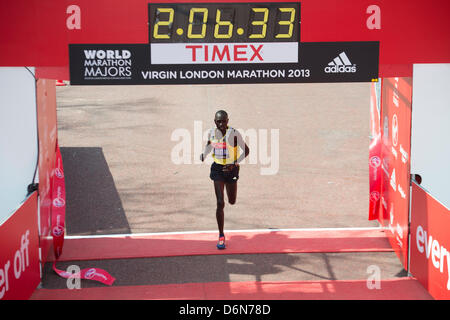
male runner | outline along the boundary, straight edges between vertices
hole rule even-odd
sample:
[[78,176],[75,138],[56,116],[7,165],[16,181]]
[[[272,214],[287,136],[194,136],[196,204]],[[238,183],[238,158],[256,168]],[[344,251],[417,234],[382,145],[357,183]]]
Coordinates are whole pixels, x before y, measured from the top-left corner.
[[[224,220],[224,208],[225,204],[224,197],[224,188],[226,189],[228,201],[231,205],[235,204],[237,193],[237,181],[239,178],[239,163],[249,155],[249,148],[238,131],[228,126],[228,116],[225,111],[221,110],[216,112],[214,121],[217,128],[212,128],[208,136],[208,141],[203,152],[200,157],[202,163],[211,150],[214,161],[211,166],[210,177],[214,182],[214,188],[217,201],[216,216],[219,232],[219,240],[217,246],[218,249],[225,249]],[[239,149],[245,150],[239,157]]]

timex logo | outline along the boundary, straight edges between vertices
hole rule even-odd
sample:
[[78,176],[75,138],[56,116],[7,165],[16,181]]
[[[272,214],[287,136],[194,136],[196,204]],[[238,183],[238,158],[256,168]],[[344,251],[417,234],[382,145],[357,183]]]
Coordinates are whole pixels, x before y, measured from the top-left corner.
[[260,62],[264,61],[261,52],[264,44],[226,44],[222,45],[216,44],[201,44],[197,45],[185,45],[186,50],[191,50],[192,58],[192,62],[203,61],[207,62],[212,61],[222,62],[223,61],[233,62],[242,61],[254,61],[255,59]]
[[229,43],[157,43],[151,44],[151,64],[224,64],[247,63],[298,63],[298,43],[294,42],[270,42],[258,43],[252,42],[242,43]]

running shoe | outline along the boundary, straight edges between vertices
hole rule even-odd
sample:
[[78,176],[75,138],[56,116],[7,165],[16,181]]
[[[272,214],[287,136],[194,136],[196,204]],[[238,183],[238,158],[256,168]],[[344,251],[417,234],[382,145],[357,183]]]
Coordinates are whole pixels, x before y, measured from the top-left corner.
[[225,243],[225,236],[221,236],[220,235],[219,240],[217,244],[217,248],[220,249],[224,249],[226,248]]

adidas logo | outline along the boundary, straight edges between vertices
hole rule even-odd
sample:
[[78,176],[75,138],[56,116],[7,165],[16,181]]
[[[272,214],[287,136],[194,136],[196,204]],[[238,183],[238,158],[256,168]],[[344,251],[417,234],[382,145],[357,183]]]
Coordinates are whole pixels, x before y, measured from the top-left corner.
[[356,71],[356,65],[351,63],[345,52],[342,52],[328,64],[329,65],[323,69],[327,73],[355,73]]

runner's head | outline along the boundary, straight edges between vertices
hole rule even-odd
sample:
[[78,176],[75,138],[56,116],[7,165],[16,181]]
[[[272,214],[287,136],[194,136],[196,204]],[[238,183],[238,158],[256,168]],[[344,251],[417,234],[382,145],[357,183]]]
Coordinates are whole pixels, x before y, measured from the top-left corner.
[[216,112],[215,116],[214,121],[218,129],[222,131],[226,131],[228,123],[228,114],[224,110],[220,110]]

